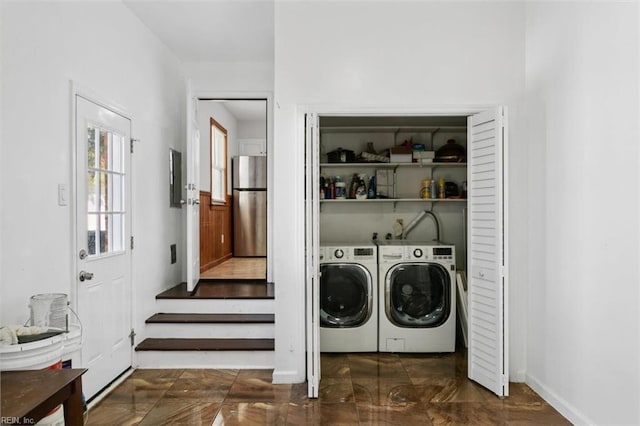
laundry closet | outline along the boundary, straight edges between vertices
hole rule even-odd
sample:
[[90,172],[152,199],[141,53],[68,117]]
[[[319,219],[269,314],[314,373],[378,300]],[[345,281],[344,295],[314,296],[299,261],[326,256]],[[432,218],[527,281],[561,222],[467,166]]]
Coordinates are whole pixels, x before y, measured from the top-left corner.
[[[376,184],[375,198],[353,199],[347,194],[344,199],[330,198],[326,195],[320,199],[320,240],[346,242],[371,241],[374,233],[382,241],[389,234],[395,240],[394,228],[404,230],[424,209],[433,211],[440,220],[440,240],[456,245],[456,265],[458,270],[466,270],[465,228],[466,224],[466,199],[461,196],[467,180],[466,158],[455,159],[449,158],[447,162],[435,162],[435,152],[452,140],[467,151],[467,116],[320,116],[320,170],[321,182],[331,179],[335,187],[335,178],[339,177],[346,185],[347,193],[355,174],[363,177],[368,190],[373,176]],[[430,241],[438,238],[434,220],[426,218],[414,226],[405,237],[410,241]],[[423,180],[441,180],[455,185],[456,191],[445,194],[445,198],[439,198],[436,185],[436,194],[421,194]],[[335,153],[339,150],[353,152],[341,162]],[[386,152],[395,147],[392,162]],[[399,219],[403,224],[400,229],[395,225]],[[373,149],[378,156],[367,151]]]
[[346,352],[451,352],[455,350],[456,320],[456,271],[465,269],[466,179],[466,153],[467,121],[465,116],[327,116],[319,119],[320,197],[320,351]]
[[[310,268],[308,302],[317,325],[310,324],[308,344],[312,358],[322,352],[406,352],[425,353],[454,352],[456,345],[456,324],[460,326],[465,345],[469,342],[469,376],[498,394],[504,394],[507,368],[504,353],[507,342],[504,322],[506,293],[505,206],[505,175],[503,171],[506,125],[504,110],[498,107],[468,114],[306,114],[306,164],[312,172],[307,180],[307,227],[307,264]],[[318,379],[311,370],[310,377]]]

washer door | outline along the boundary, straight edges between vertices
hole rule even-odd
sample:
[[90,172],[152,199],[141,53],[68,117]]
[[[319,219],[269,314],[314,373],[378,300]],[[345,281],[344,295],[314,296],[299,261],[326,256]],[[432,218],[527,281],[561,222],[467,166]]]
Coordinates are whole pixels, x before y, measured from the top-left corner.
[[387,318],[395,325],[401,327],[414,327],[429,328],[441,326],[449,318],[451,307],[451,281],[450,276],[446,268],[439,264],[434,263],[396,264],[387,274],[385,285],[385,307]]
[[358,264],[323,264],[321,268],[320,291],[320,326],[340,328],[361,326],[370,318],[372,309],[372,282],[371,275],[366,268]]

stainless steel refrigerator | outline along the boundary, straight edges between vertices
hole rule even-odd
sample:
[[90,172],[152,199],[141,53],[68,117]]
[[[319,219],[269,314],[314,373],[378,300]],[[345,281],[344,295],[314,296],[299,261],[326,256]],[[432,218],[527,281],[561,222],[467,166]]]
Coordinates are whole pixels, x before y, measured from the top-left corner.
[[239,156],[232,159],[233,182],[234,255],[238,257],[266,257],[267,227],[267,165],[265,156]]

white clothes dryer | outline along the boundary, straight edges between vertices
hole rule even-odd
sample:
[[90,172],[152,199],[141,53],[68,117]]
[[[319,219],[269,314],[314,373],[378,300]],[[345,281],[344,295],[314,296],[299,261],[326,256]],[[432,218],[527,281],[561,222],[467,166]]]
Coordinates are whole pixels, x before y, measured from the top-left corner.
[[379,352],[455,352],[456,322],[456,307],[455,276],[456,270],[454,246],[432,242],[420,242],[401,240],[387,240],[378,242],[379,288]]
[[320,348],[322,352],[376,352],[378,347],[377,337],[378,333],[378,311],[377,246],[370,242],[361,244],[337,243],[323,243],[320,247]]

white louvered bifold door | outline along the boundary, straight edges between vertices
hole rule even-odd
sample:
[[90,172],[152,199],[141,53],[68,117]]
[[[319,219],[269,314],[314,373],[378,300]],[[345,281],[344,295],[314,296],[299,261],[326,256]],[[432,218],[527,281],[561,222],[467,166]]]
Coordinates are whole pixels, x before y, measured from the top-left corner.
[[468,352],[468,377],[500,396],[508,396],[508,382],[507,299],[505,264],[505,193],[503,168],[505,129],[503,108],[494,108],[468,118],[468,186],[469,190],[468,209],[468,331],[469,335]]
[[320,378],[320,342],[319,337],[320,331],[319,322],[320,318],[319,311],[320,306],[319,297],[319,190],[319,120],[317,114],[306,114],[305,153],[305,266],[306,278],[305,282],[306,300],[306,330],[308,398],[318,398]]

